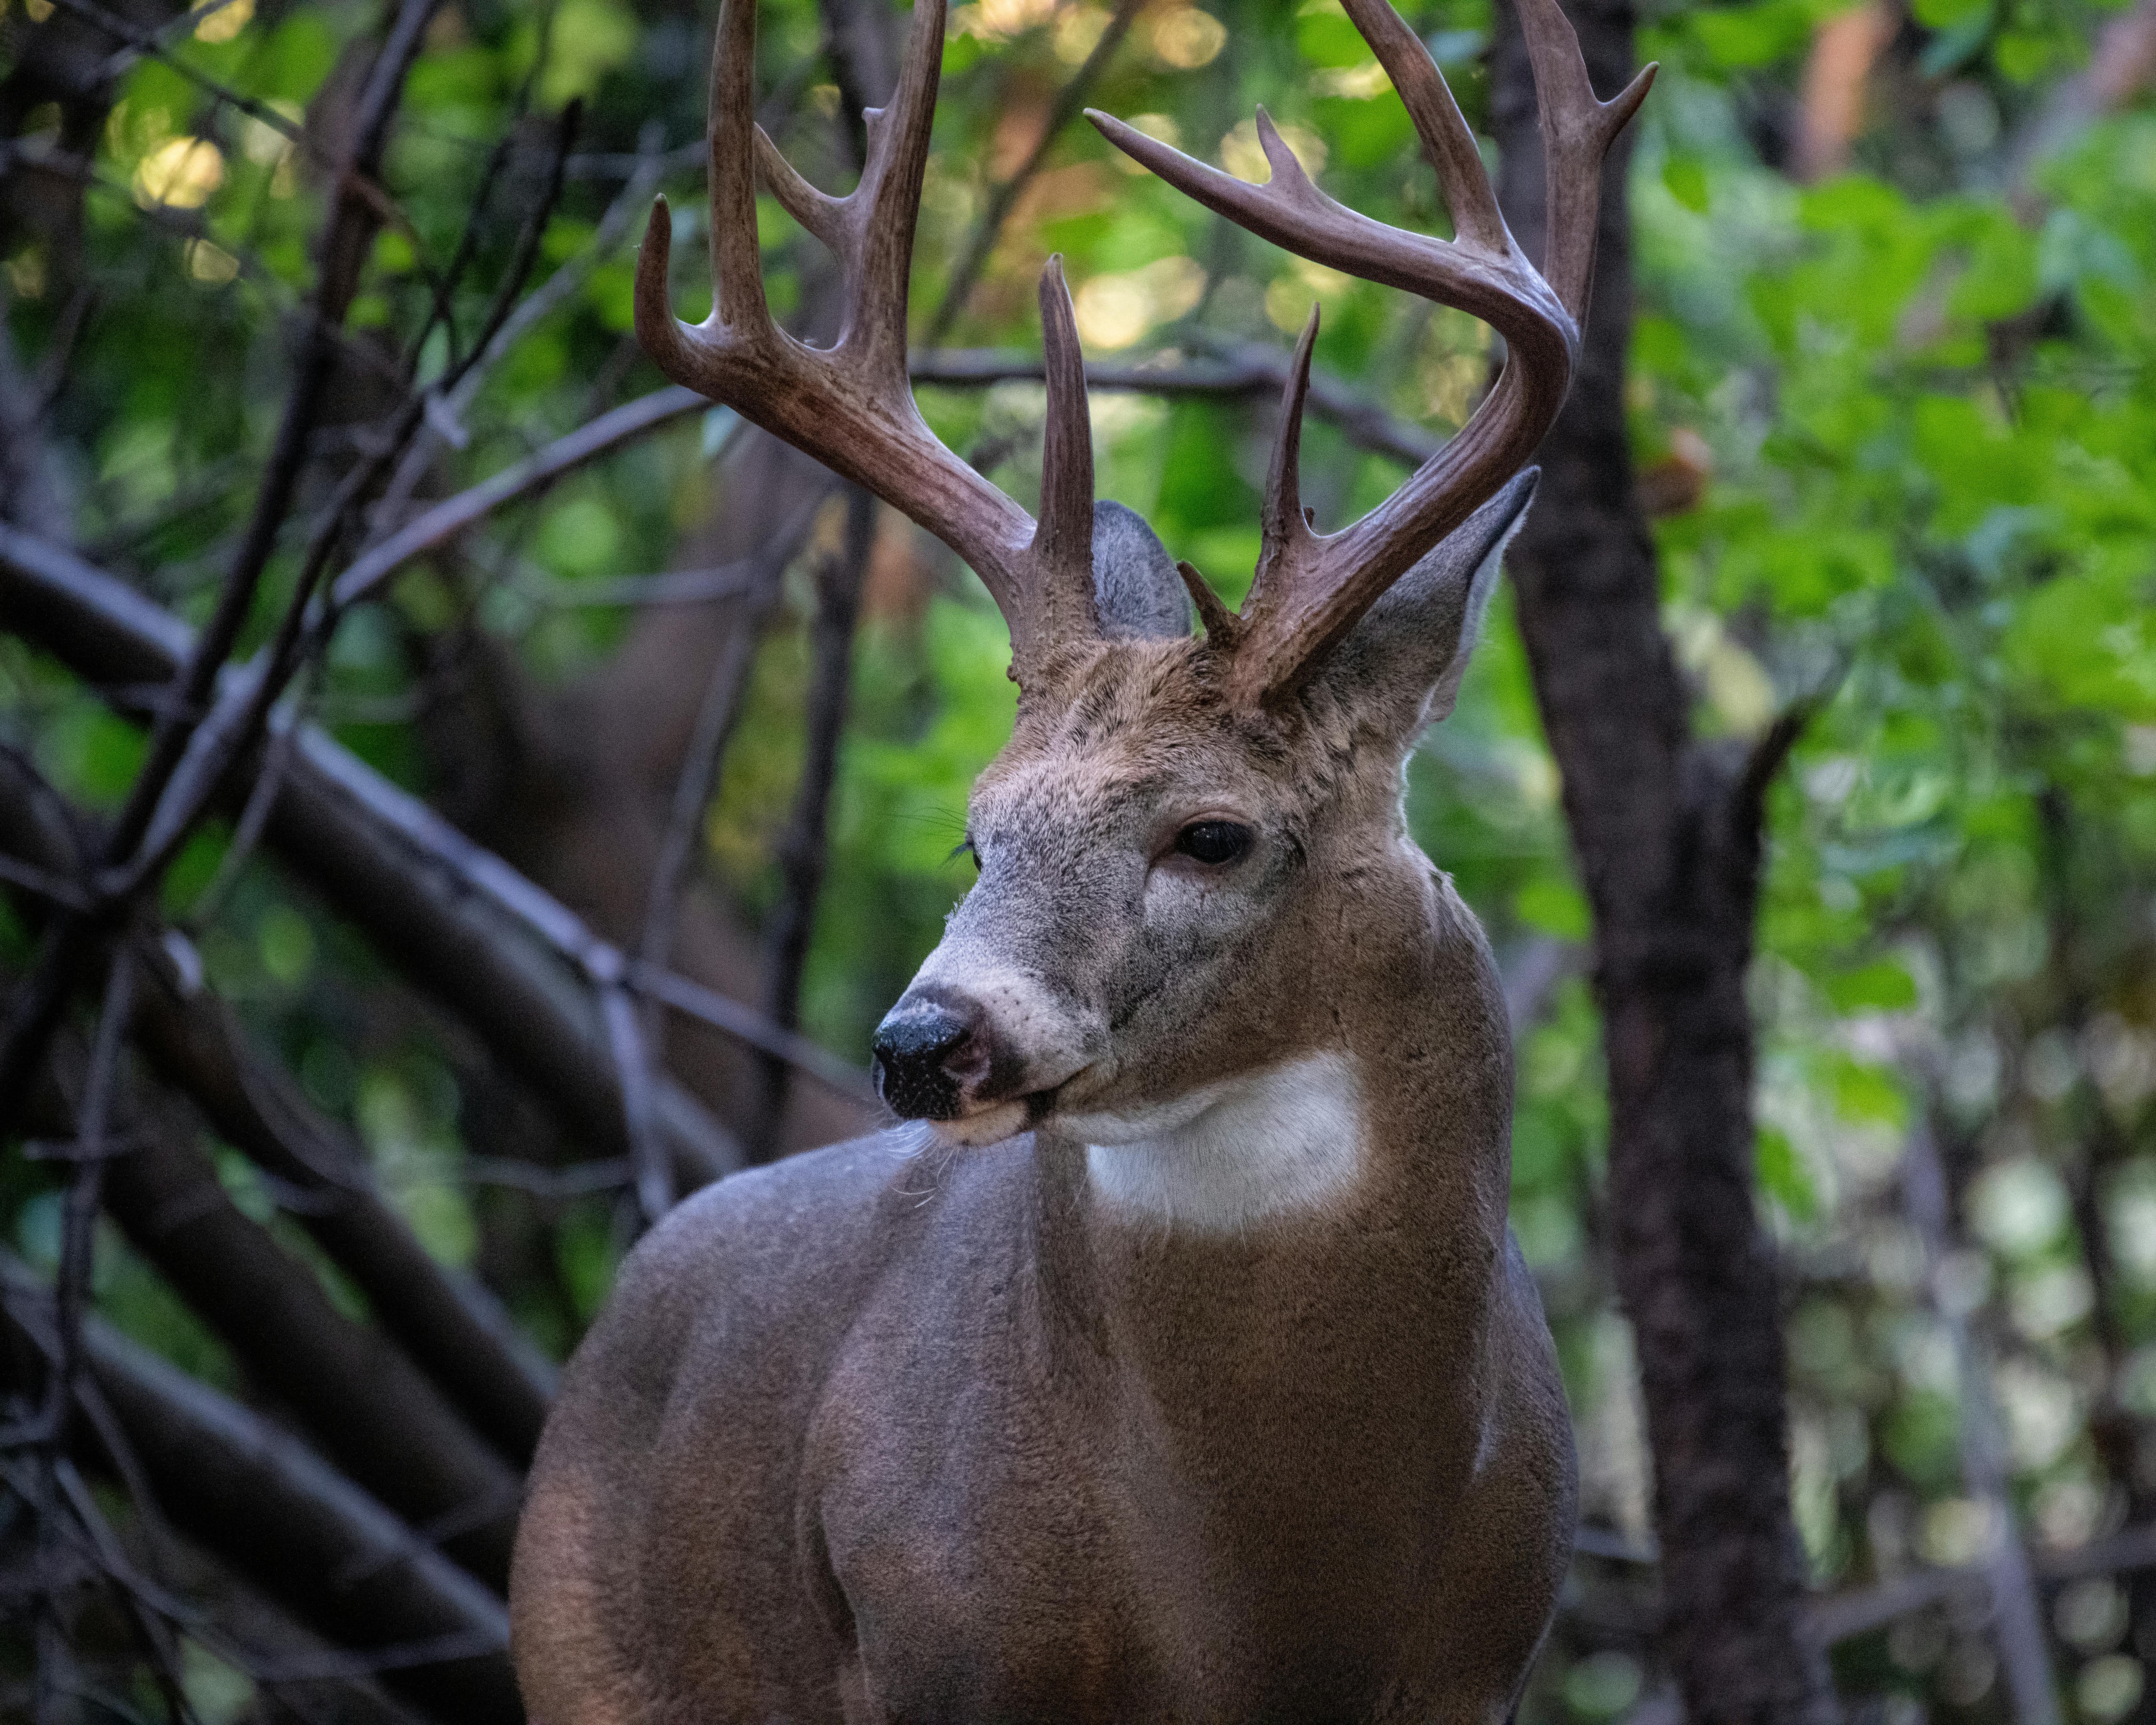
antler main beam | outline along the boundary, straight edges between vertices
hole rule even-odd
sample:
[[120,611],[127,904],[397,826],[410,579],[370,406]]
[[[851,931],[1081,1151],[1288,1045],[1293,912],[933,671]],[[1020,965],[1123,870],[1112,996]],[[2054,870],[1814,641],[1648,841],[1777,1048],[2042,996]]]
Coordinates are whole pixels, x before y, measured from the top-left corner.
[[1230,685],[1245,704],[1267,705],[1291,696],[1382,593],[1525,464],[1561,408],[1568,388],[1591,277],[1602,159],[1645,96],[1656,69],[1650,65],[1609,104],[1594,98],[1573,32],[1555,0],[1517,0],[1541,104],[1548,187],[1545,273],[1537,271],[1507,231],[1472,136],[1428,50],[1385,0],[1342,0],[1399,94],[1438,176],[1456,232],[1450,243],[1391,228],[1338,204],[1311,181],[1261,108],[1256,126],[1273,177],[1262,187],[1237,180],[1101,113],[1088,116],[1114,144],[1178,189],[1260,237],[1331,268],[1414,293],[1481,317],[1506,338],[1505,372],[1469,424],[1379,508],[1336,536],[1316,534],[1301,508],[1296,475],[1301,412],[1317,321],[1314,311],[1291,369],[1268,492],[1258,573],[1236,630]]
[[[1012,626],[1014,674],[1022,681],[1056,644],[1098,634],[1091,586],[1092,463],[1083,370],[1060,259],[1051,259],[1040,285],[1050,391],[1041,524],[938,441],[920,415],[906,371],[908,275],[940,74],[947,0],[919,0],[897,87],[889,109],[868,111],[868,161],[855,192],[835,198],[811,186],[786,161],[754,120],[755,0],[726,0],[718,26],[711,72],[710,177],[712,312],[701,326],[685,326],[671,316],[669,290],[671,224],[665,199],[658,199],[639,260],[635,324],[640,342],[668,377],[721,403],[890,502],[947,544],[978,572]],[[770,315],[762,279],[756,225],[757,180],[838,259],[844,280],[843,326],[831,348],[814,349],[779,328]]]

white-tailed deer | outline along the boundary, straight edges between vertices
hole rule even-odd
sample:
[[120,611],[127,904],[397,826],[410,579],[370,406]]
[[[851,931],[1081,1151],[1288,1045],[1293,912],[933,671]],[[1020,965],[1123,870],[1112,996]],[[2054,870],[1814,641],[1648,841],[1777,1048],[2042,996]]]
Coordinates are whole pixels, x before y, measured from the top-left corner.
[[[1574,1492],[1570,1423],[1534,1287],[1506,1230],[1512,1061],[1486,941],[1448,883],[1411,843],[1401,814],[1403,761],[1418,732],[1450,708],[1506,542],[1527,506],[1525,463],[1564,400],[1591,271],[1604,151],[1645,95],[1599,102],[1556,0],[1520,0],[1548,151],[1548,238],[1539,274],[1500,218],[1476,144],[1440,74],[1386,0],[1343,0],[1410,110],[1458,236],[1445,243],[1372,221],[1306,178],[1260,111],[1272,179],[1239,182],[1096,115],[1107,136],[1157,174],[1265,239],[1329,266],[1467,309],[1499,331],[1502,376],[1467,426],[1386,503],[1344,532],[1320,535],[1298,496],[1297,450],[1315,316],[1294,356],[1248,603],[1229,612],[1133,513],[1094,500],[1085,377],[1059,264],[1043,280],[1048,425],[1039,526],[929,434],[906,372],[906,278],[945,31],[943,0],[918,0],[901,82],[854,194],[808,185],[752,121],[754,0],[726,0],[714,57],[710,195],[716,308],[692,329],[670,315],[668,219],[656,211],[640,261],[636,324],[669,376],[730,406],[890,501],[963,557],[1010,623],[1019,715],[968,811],[979,880],[875,1039],[880,1087],[915,1127],[737,1176],[680,1205],[637,1250],[572,1367],[540,1452],[516,1562],[515,1653],[540,1725],[723,1725],[723,1721],[1502,1720],[1545,1629],[1571,1543]],[[756,239],[757,180],[838,257],[847,292],[834,347],[795,342],[768,316]]]

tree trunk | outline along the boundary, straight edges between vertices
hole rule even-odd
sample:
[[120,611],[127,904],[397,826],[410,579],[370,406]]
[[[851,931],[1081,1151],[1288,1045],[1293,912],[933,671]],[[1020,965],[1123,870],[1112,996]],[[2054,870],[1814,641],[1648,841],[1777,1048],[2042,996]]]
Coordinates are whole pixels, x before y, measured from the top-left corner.
[[[1825,1658],[1799,1629],[1804,1574],[1789,1502],[1784,1356],[1774,1255],[1754,1217],[1751,1173],[1753,1034],[1743,985],[1752,950],[1763,787],[1794,732],[1785,725],[1751,752],[1691,737],[1687,694],[1660,624],[1657,562],[1634,485],[1625,424],[1624,365],[1633,307],[1623,142],[1605,171],[1595,281],[1580,367],[1564,412],[1541,449],[1542,490],[1509,557],[1537,701],[1563,783],[1563,803],[1595,926],[1594,983],[1604,1019],[1612,1118],[1609,1180],[1616,1284],[1636,1333],[1654,1470],[1665,1609],[1663,1645],[1691,1720],[1781,1725],[1830,1721],[1837,1712]],[[1545,192],[1532,80],[1515,18],[1505,8],[1492,85],[1506,217],[1524,244],[1539,249]],[[1633,69],[1632,13],[1625,0],[1570,0],[1567,6],[1597,90],[1612,95]]]

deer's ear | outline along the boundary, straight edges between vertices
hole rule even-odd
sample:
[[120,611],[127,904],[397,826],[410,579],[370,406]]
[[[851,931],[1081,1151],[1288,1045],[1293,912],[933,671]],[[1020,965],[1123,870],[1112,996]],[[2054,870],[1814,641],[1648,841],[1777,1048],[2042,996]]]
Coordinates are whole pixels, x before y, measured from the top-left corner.
[[1500,575],[1503,552],[1522,523],[1534,495],[1540,470],[1529,468],[1517,476],[1429,553],[1377,602],[1320,674],[1338,696],[1357,709],[1363,721],[1404,737],[1450,715]]
[[1109,636],[1176,639],[1190,634],[1194,625],[1189,599],[1173,563],[1158,537],[1140,516],[1123,505],[1098,501],[1094,506],[1092,562],[1096,608],[1103,631]]

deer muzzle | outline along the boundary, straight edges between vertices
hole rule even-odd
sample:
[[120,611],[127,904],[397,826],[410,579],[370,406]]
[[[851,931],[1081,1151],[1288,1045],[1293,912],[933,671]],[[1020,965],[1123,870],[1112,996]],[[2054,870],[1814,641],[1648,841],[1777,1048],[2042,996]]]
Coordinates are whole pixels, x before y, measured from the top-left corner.
[[939,1122],[947,1140],[967,1143],[990,1143],[1038,1123],[1052,1110],[1058,1089],[1101,1052],[1084,1030],[1086,1017],[1025,976],[963,966],[965,978],[940,973],[935,958],[884,1019],[872,1040],[875,1087],[886,1105],[901,1118]]
[[984,1063],[980,1058],[981,1014],[973,1003],[916,998],[909,993],[880,1023],[873,1040],[874,1078],[878,1094],[892,1111],[906,1120],[951,1120],[963,1112],[968,1081]]

